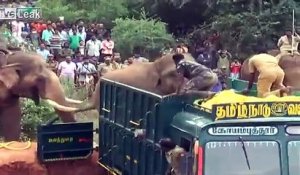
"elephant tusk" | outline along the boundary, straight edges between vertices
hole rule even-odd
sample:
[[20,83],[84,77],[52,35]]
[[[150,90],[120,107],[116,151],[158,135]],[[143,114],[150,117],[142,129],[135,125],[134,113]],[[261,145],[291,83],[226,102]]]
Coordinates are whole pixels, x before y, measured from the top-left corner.
[[82,108],[77,109],[74,111],[75,113],[80,112],[89,111],[87,110],[92,110],[96,109],[94,105],[92,105]]
[[54,101],[49,99],[44,100],[50,105],[56,109],[60,111],[67,112],[74,112],[78,111],[78,108],[69,107],[61,105]]
[[79,104],[83,103],[83,101],[77,100],[72,99],[65,97],[65,99],[68,103]]
[[17,67],[22,65],[19,63],[14,63],[12,64],[5,65],[1,67],[0,68],[3,69],[13,67]]

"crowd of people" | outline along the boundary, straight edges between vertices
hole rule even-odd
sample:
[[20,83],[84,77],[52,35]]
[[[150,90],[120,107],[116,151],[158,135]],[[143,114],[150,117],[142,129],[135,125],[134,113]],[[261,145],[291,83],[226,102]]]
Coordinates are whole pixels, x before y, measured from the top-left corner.
[[[49,68],[56,72],[62,82],[71,83],[78,87],[87,87],[90,95],[94,88],[98,78],[110,71],[124,68],[136,61],[141,62],[150,62],[147,58],[141,56],[138,52],[132,53],[133,56],[125,60],[121,58],[120,53],[116,52],[115,43],[111,37],[110,31],[106,29],[104,25],[100,23],[95,23],[85,24],[82,20],[72,24],[66,24],[62,16],[57,22],[45,21],[36,21],[28,23],[21,21],[13,21],[7,26],[10,30],[13,37],[17,39],[19,43],[26,42],[32,44],[36,48],[36,52],[42,56],[47,63]],[[239,78],[239,74],[241,67],[241,63],[236,59],[232,60],[231,54],[226,50],[220,50],[216,53],[217,57],[217,64],[214,68],[212,64],[211,54],[207,54],[207,51],[214,47],[214,43],[218,35],[214,35],[214,38],[209,38],[196,58],[197,62],[214,71],[219,77],[218,85],[213,88],[213,91],[219,91],[226,88],[226,80],[229,75],[233,79]],[[181,44],[174,48],[167,48],[168,52],[185,53],[189,53],[188,46]]]
[[143,57],[138,53],[133,53],[133,56],[127,59],[122,62],[120,53],[116,52],[115,43],[111,38],[110,33],[101,23],[95,24],[94,23],[86,24],[82,21],[67,25],[62,17],[58,21],[54,22],[49,21],[45,22],[41,20],[28,23],[21,21],[13,21],[7,26],[10,30],[12,36],[17,39],[19,43],[27,42],[33,45],[37,53],[41,55],[48,64],[49,68],[56,72],[62,81],[73,83],[77,86],[84,86],[94,84],[95,80],[109,71],[123,68],[131,64],[135,61],[142,62],[148,62],[149,60]]
[[[4,35],[11,35],[21,42],[29,42],[36,47],[36,52],[42,56],[48,64],[49,68],[53,70],[63,80],[73,83],[77,86],[82,87],[88,85],[95,84],[98,78],[104,75],[105,73],[126,67],[136,61],[141,62],[148,62],[149,60],[134,52],[132,57],[125,60],[121,58],[120,53],[116,52],[115,43],[110,35],[110,31],[106,29],[104,25],[100,23],[96,24],[85,24],[82,20],[70,25],[66,24],[63,18],[55,22],[47,21],[48,22],[38,21],[27,23],[20,21],[13,21],[9,23],[8,27],[11,31],[5,31]],[[207,38],[200,47],[196,47],[196,61],[202,65],[210,69],[218,75],[218,85],[213,87],[213,91],[219,91],[226,88],[227,82],[227,77],[230,76],[232,80],[239,79],[241,68],[241,63],[237,58],[233,58],[229,51],[225,49],[217,49],[219,34],[215,32],[212,36]],[[291,49],[293,53],[298,54],[297,47],[300,40],[298,35],[292,37],[291,32],[287,31],[285,35],[280,38],[278,42],[278,46],[282,54],[289,54]],[[168,48],[170,52],[185,53],[189,53],[189,47],[183,44],[179,44],[174,49]],[[291,38],[295,39],[291,43]],[[213,61],[213,57],[217,57]]]
[[[70,25],[66,24],[63,18],[56,22],[46,21],[48,22],[38,21],[29,23],[25,23],[21,21],[12,21],[9,26],[10,31],[6,31],[5,35],[11,35],[21,42],[29,42],[36,46],[36,52],[42,56],[48,64],[49,68],[56,72],[62,81],[66,81],[74,84],[79,87],[83,87],[89,85],[94,85],[98,78],[110,71],[124,68],[136,61],[141,62],[148,62],[149,60],[134,52],[132,57],[125,60],[121,58],[121,54],[115,51],[115,43],[110,35],[110,31],[105,28],[102,23],[94,24],[93,23],[86,25],[83,21],[79,21]],[[242,64],[237,58],[233,58],[229,51],[225,49],[219,49],[213,54],[216,49],[219,35],[214,33],[213,37],[209,38],[198,48],[196,48],[196,61],[218,75],[218,84],[211,89],[216,92],[227,88],[227,77],[230,76],[232,80],[239,79]],[[292,50],[294,54],[298,54],[297,47],[300,40],[298,35],[292,36],[290,31],[286,31],[288,32],[278,40],[278,47],[282,54],[289,54]],[[179,44],[174,49],[168,48],[170,52],[185,53],[189,53],[189,47],[183,44]],[[214,55],[217,57],[214,64],[212,57]],[[89,91],[93,91],[92,87]],[[290,41],[294,38],[293,42]]]

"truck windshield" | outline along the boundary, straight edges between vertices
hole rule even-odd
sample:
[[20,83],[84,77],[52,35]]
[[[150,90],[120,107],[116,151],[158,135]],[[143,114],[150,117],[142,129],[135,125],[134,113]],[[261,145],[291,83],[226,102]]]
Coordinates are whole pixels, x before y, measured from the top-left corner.
[[[208,142],[205,146],[205,175],[250,175],[248,174],[257,175],[281,175],[280,162],[280,155],[278,143],[274,141],[243,141],[250,166],[250,171],[247,164],[247,160],[244,152],[242,143],[237,141],[238,142]],[[297,167],[300,168],[300,165]]]
[[298,175],[300,171],[300,141],[290,141],[288,144],[288,149],[289,165],[289,175]]

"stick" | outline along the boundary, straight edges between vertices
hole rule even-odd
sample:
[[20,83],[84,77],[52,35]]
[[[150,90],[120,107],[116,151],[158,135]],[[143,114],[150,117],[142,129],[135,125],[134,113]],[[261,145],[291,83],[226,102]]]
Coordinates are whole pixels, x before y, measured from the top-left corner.
[[294,47],[293,49],[294,45],[294,39],[295,35],[294,37],[295,33],[295,27],[294,22],[295,24],[295,17],[294,19],[295,12],[293,8],[293,15],[292,28],[292,51],[291,51],[293,56],[294,52]]

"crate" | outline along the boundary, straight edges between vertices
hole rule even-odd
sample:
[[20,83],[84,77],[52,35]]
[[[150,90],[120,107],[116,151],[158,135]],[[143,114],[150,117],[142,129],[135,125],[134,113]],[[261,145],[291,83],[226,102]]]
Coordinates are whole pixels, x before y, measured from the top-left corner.
[[87,122],[85,123],[67,123],[49,124],[45,124],[38,126],[37,133],[37,152],[38,158],[41,162],[45,162],[62,161],[71,160],[86,159],[90,157],[93,152],[93,122]]

